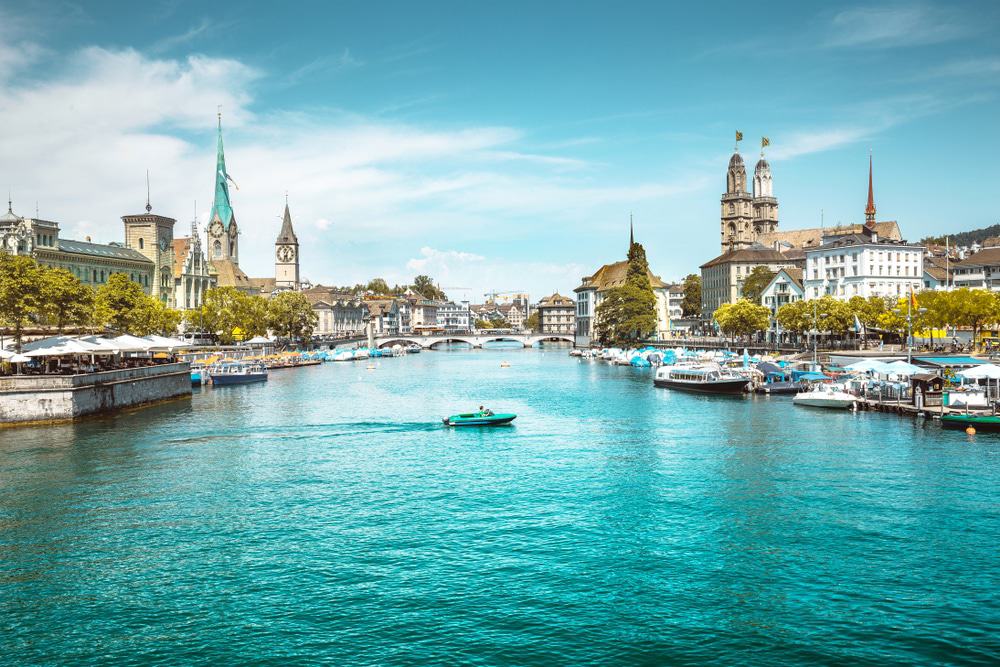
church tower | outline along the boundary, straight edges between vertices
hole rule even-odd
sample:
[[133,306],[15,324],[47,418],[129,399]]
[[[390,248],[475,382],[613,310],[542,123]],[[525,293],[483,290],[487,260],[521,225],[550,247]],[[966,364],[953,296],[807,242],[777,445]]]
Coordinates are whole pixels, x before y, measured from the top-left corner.
[[224,153],[220,111],[218,118],[217,164],[215,176],[215,196],[208,226],[208,257],[210,261],[228,260],[238,267],[238,228],[233,212],[228,185],[232,180],[227,173]]
[[773,195],[773,188],[771,168],[765,158],[762,147],[760,160],[756,163],[753,185],[753,197],[754,231],[755,238],[762,234],[767,234],[777,231],[778,223],[778,205],[777,200]]
[[153,214],[149,197],[147,173],[147,200],[144,214],[121,216],[125,229],[125,247],[138,251],[153,262],[154,268],[149,291],[151,295],[170,307],[174,306],[174,265],[175,261],[173,242],[175,219]]
[[869,178],[868,191],[868,198],[865,213],[866,222],[865,223],[866,227],[873,229],[876,221],[876,209],[874,201],[873,190],[872,157],[870,152]]
[[286,195],[286,202],[281,229],[275,243],[276,250],[275,269],[275,290],[285,289],[298,290],[300,286],[299,257],[299,244],[293,229]]
[[727,188],[721,199],[721,244],[723,253],[748,247],[755,241],[751,208],[753,198],[746,189],[746,171],[743,160],[737,150],[730,159],[727,177]]

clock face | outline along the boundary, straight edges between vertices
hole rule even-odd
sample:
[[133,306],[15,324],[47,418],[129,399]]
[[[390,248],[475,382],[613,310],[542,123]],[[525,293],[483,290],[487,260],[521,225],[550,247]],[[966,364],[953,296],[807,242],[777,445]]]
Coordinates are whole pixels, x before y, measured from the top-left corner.
[[230,237],[235,238],[238,232],[236,224],[231,224],[229,229],[229,233]]
[[222,223],[218,220],[216,220],[209,226],[209,233],[213,236],[218,237],[222,235],[224,231]]
[[294,248],[290,246],[282,246],[277,249],[277,257],[279,261],[285,262],[289,262],[293,260],[295,256]]

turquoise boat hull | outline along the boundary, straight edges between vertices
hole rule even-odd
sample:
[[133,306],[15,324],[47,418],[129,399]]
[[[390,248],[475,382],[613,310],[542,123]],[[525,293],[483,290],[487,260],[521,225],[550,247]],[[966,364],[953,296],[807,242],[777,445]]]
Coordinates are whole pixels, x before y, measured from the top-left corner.
[[495,414],[487,416],[480,415],[476,413],[468,413],[466,414],[459,414],[443,419],[443,423],[447,426],[495,426],[509,424],[516,418],[516,414],[507,413],[505,414]]
[[1000,416],[988,415],[978,415],[954,414],[941,415],[941,422],[943,427],[964,429],[971,426],[978,430],[989,431],[1000,431]]

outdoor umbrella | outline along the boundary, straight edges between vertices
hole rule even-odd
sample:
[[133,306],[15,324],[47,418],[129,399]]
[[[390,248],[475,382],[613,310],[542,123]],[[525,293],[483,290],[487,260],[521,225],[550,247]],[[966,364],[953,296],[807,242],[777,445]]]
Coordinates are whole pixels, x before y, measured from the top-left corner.
[[8,360],[12,357],[15,356],[15,352],[2,349],[0,349],[0,360]]
[[924,371],[925,369],[901,360],[896,361],[886,365],[888,369],[891,369],[891,372],[899,375],[910,376]]

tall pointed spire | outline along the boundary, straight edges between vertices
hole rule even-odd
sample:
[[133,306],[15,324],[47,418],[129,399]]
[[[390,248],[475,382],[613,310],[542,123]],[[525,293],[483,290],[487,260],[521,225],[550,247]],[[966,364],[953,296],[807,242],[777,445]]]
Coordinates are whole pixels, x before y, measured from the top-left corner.
[[228,185],[231,180],[226,169],[221,123],[221,106],[218,115],[217,165],[215,177],[215,197],[210,218],[210,222],[218,217],[227,230],[234,220]]
[[630,237],[629,248],[631,249],[635,242],[634,239],[634,234],[633,217],[630,212]]
[[146,173],[147,197],[145,209],[147,213],[151,212],[152,208],[150,200],[150,188],[149,171],[147,168]]
[[866,226],[873,228],[875,223],[876,211],[873,194],[873,178],[872,155],[871,150],[870,152],[869,177],[867,206],[865,210],[866,222]]
[[276,244],[298,244],[297,238],[293,229],[289,208],[288,201],[286,192],[286,203],[283,216],[282,226],[277,239]]

